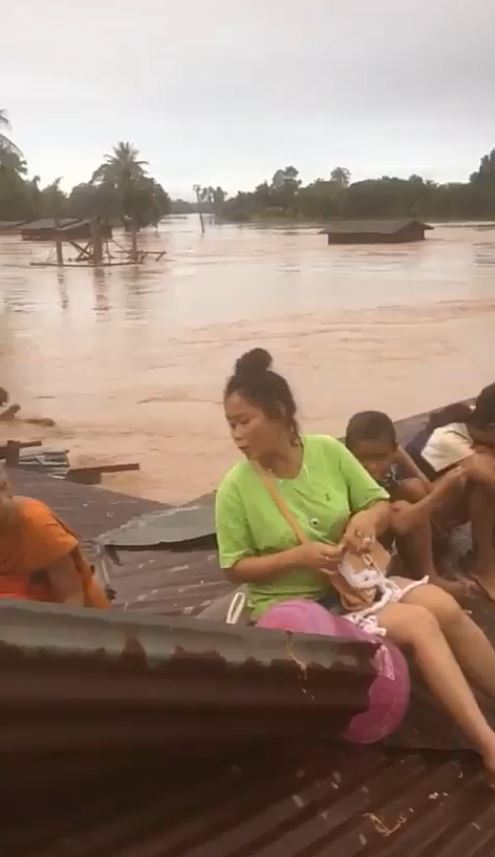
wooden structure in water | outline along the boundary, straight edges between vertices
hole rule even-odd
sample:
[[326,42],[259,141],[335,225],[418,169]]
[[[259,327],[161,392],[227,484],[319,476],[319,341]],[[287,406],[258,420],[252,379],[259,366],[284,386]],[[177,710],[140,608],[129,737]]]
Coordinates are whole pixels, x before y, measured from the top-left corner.
[[[141,264],[148,258],[153,258],[159,262],[166,253],[166,250],[157,251],[141,250],[138,245],[136,223],[130,223],[130,247],[125,247],[112,240],[112,228],[98,218],[91,221],[80,221],[68,224],[61,221],[55,221],[55,226],[51,231],[51,236],[55,243],[55,259],[50,258],[43,262],[30,262],[32,267],[101,267],[120,266]],[[64,257],[64,243],[69,244],[76,252],[76,256],[66,261]]]
[[[91,237],[92,225],[92,221],[86,219],[68,218],[45,218],[23,224],[20,229],[20,234],[23,241],[55,241],[60,234],[64,240],[89,240]],[[100,222],[100,234],[103,239],[108,240],[112,238],[112,230],[110,225],[104,222]]]
[[364,220],[339,220],[333,221],[320,233],[327,235],[328,244],[402,243],[406,243],[424,240],[426,230],[433,230],[433,227],[416,218],[402,218],[404,219]]

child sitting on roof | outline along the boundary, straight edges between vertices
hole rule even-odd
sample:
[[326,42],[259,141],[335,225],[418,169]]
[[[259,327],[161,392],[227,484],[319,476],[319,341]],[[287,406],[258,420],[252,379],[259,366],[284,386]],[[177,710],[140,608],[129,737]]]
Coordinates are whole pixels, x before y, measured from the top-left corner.
[[408,448],[425,475],[436,485],[438,479],[460,466],[465,476],[464,490],[445,499],[437,514],[439,522],[447,529],[470,521],[473,545],[471,575],[488,597],[495,602],[495,382],[482,390],[477,399],[473,411],[466,404],[458,403],[433,414],[426,429],[414,438]]
[[45,504],[35,499],[14,496],[4,469],[0,467],[0,598],[53,602],[73,606],[108,607],[109,603],[102,589],[94,577],[91,567],[84,557],[77,539],[67,526],[61,522]]
[[349,422],[346,433],[346,445],[375,480],[389,492],[393,511],[391,532],[387,536],[389,544],[394,542],[407,575],[420,580],[427,573],[431,581],[454,594],[459,594],[466,588],[462,583],[451,581],[440,576],[434,562],[431,515],[464,478],[461,470],[457,467],[442,479],[432,485],[405,450],[399,445],[394,425],[386,414],[375,411],[356,413]]

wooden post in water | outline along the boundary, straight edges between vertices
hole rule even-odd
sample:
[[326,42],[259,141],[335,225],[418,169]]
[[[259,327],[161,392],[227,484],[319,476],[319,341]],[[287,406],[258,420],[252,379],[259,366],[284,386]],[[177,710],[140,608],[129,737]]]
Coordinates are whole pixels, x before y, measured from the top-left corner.
[[203,215],[202,210],[201,189],[200,185],[197,184],[193,186],[193,190],[195,191],[197,200],[198,207],[198,211],[201,227],[201,231],[203,235],[205,232],[205,228]]
[[90,227],[91,234],[93,263],[95,265],[101,265],[103,261],[103,250],[101,234],[101,224],[99,220],[92,220]]
[[61,238],[59,233],[60,223],[58,218],[54,218],[55,228],[55,235],[56,251],[57,265],[63,266],[64,262],[63,257],[63,246]]
[[132,262],[137,263],[138,261],[137,231],[137,224],[134,216],[131,220],[131,250],[130,257]]

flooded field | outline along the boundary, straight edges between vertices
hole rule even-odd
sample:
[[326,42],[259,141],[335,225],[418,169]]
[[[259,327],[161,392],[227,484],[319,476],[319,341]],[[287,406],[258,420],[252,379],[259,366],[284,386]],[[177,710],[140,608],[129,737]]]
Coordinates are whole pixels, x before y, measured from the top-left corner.
[[472,393],[494,378],[495,282],[495,229],[478,226],[437,226],[424,243],[394,246],[328,247],[317,229],[300,227],[209,226],[202,238],[196,217],[173,218],[142,238],[143,246],[168,250],[163,262],[103,270],[32,268],[29,262],[49,257],[51,246],[20,242],[15,236],[0,236],[0,382],[22,406],[24,416],[52,418],[58,425],[53,429],[10,425],[0,427],[0,437],[43,438],[51,448],[70,448],[73,463],[140,461],[142,472],[112,477],[107,486],[170,502],[186,500],[212,488],[235,457],[222,416],[221,397],[223,382],[238,354],[258,343],[268,348],[295,387],[305,429],[339,433],[354,410],[371,407],[387,410],[394,417],[405,416]]

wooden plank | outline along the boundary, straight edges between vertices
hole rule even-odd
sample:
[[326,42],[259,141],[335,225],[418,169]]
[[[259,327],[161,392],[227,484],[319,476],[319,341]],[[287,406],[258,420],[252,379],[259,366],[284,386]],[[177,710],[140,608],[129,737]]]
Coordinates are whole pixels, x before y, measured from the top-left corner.
[[71,481],[89,485],[96,484],[100,484],[102,474],[106,474],[135,471],[140,469],[139,463],[133,462],[134,463],[116,464],[105,464],[79,467],[70,469],[67,474],[66,478]]
[[86,247],[83,247],[74,240],[70,240],[69,242],[71,246],[79,252],[79,256],[77,257],[77,261],[84,259],[90,259],[91,255],[89,251],[91,247],[91,242],[87,242]]

